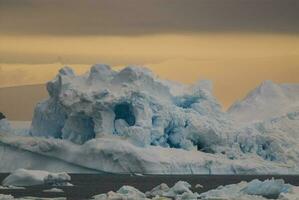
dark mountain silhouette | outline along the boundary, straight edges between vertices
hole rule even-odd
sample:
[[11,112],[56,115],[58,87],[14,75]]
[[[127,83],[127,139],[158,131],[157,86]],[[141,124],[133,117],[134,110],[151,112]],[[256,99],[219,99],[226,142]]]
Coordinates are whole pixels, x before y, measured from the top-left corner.
[[6,118],[4,114],[1,112],[0,113],[0,120],[5,119]]

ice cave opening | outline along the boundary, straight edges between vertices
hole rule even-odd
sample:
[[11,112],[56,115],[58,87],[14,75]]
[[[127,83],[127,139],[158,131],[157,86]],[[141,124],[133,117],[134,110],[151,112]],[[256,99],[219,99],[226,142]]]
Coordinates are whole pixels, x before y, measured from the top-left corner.
[[125,120],[129,126],[134,126],[136,121],[135,116],[133,110],[133,106],[130,104],[126,102],[122,103],[121,103],[117,105],[116,105],[114,109],[115,117],[114,121],[118,120],[119,119]]
[[77,115],[69,116],[62,130],[62,138],[64,139],[68,139],[75,143],[80,144],[82,144],[91,139],[95,138],[94,123],[92,117],[87,116],[83,114],[79,114]]

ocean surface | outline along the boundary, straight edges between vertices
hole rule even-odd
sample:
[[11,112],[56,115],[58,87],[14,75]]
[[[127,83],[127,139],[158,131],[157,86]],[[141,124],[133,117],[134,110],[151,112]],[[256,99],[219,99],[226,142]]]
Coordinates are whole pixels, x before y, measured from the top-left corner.
[[[274,177],[275,178],[281,178],[285,180],[285,182],[294,185],[299,186],[299,175],[287,175],[277,176],[265,175],[261,176],[249,175],[147,175],[143,176],[121,175],[85,174],[70,174],[72,179],[71,183],[75,186],[69,187],[57,187],[64,190],[64,193],[46,193],[42,191],[53,187],[41,186],[27,187],[26,189],[0,190],[0,194],[10,194],[16,197],[34,196],[35,197],[66,197],[71,200],[82,200],[87,199],[97,194],[105,193],[111,191],[115,191],[124,185],[128,185],[133,186],[143,192],[149,191],[154,187],[162,183],[165,183],[171,186],[178,181],[181,180],[189,182],[192,186],[192,190],[201,193],[216,188],[221,185],[224,185],[238,183],[242,181],[249,181],[257,178],[258,179],[262,180]],[[1,183],[8,174],[1,173],[0,176]],[[196,184],[200,184],[205,187],[196,189],[194,188]]]

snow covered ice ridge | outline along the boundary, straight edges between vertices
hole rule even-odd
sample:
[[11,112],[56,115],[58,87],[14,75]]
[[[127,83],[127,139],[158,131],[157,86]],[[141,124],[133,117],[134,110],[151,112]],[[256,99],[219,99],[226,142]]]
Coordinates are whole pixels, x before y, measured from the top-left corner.
[[266,200],[270,199],[289,200],[299,200],[299,188],[289,184],[285,184],[283,180],[279,179],[276,180],[274,179],[262,181],[256,179],[250,182],[242,182],[238,184],[234,184],[225,186],[221,186],[216,189],[200,194],[194,193],[191,190],[191,186],[189,183],[182,181],[177,182],[174,186],[170,188],[164,183],[154,188],[150,191],[144,194],[137,189],[133,187],[129,186],[123,186],[116,192],[111,191],[106,194],[95,195],[92,199],[95,200],[109,200],[116,199],[149,200],[147,199],[164,200],[172,199],[179,200],[194,200],[198,199],[207,200],[214,200],[218,199],[225,200]]
[[[76,170],[93,170],[100,172],[155,174],[260,174],[299,174],[299,111],[297,94],[298,84],[280,86],[269,81],[262,89],[258,88],[250,95],[228,112],[223,112],[217,100],[212,94],[212,84],[208,81],[201,81],[193,85],[187,85],[160,79],[147,69],[138,67],[127,67],[120,71],[115,71],[106,65],[99,64],[91,67],[90,72],[83,75],[77,76],[70,67],[63,67],[54,79],[46,84],[50,98],[39,103],[36,107],[29,135],[25,131],[21,134],[8,130],[0,131],[0,147],[8,151],[15,156],[19,154],[18,149],[27,150],[22,157],[26,160],[27,166],[21,162],[15,163],[6,155],[0,155],[2,159],[8,161],[0,163],[0,171],[12,171],[11,166],[20,167],[34,166],[38,169],[43,169],[34,157],[42,156],[63,167],[69,172]],[[251,112],[256,104],[268,100],[268,96],[272,97],[274,106],[263,107],[264,103],[260,106],[265,109],[274,109],[279,106],[279,111],[275,116],[270,112],[260,111]],[[260,117],[258,121],[251,120],[253,113]],[[249,117],[242,118],[242,113]]]

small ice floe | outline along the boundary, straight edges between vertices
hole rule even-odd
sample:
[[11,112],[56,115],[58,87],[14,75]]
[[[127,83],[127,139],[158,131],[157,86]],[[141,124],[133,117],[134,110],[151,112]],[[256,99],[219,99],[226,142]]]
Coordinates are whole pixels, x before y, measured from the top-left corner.
[[66,200],[66,198],[65,197],[49,198],[33,197],[26,197],[16,198],[11,195],[8,195],[0,194],[0,200]]
[[0,190],[20,190],[27,189],[24,187],[20,187],[9,185],[11,186],[1,186],[0,184]]
[[196,189],[200,189],[205,187],[200,184],[196,184],[195,187]]
[[0,194],[0,200],[14,200],[14,197],[12,195],[8,195]]
[[106,193],[108,194],[103,194],[97,195],[93,197],[92,198],[92,199],[97,200],[103,200],[126,199],[147,200],[146,195],[135,188],[130,186],[123,186],[116,192],[111,192],[113,191]]
[[17,169],[19,170],[17,170],[13,172],[7,177],[2,182],[3,186],[26,186],[43,185],[62,186],[66,186],[70,185],[69,180],[70,182],[71,178],[68,174],[64,172],[60,173],[53,173],[45,171],[35,170]]
[[163,196],[163,194],[167,193],[169,190],[170,189],[167,184],[163,183],[159,185],[152,189],[152,190],[145,193],[147,197],[150,197]]
[[50,193],[63,193],[65,192],[61,189],[57,188],[50,188],[52,189],[43,190],[43,192]]
[[197,199],[198,194],[197,193],[193,193],[190,189],[191,189],[191,185],[187,182],[183,181],[178,181],[173,187],[169,189],[169,191],[163,194],[163,196],[168,197],[174,198],[189,199]]
[[135,173],[132,175],[137,176],[145,176],[141,173]]

